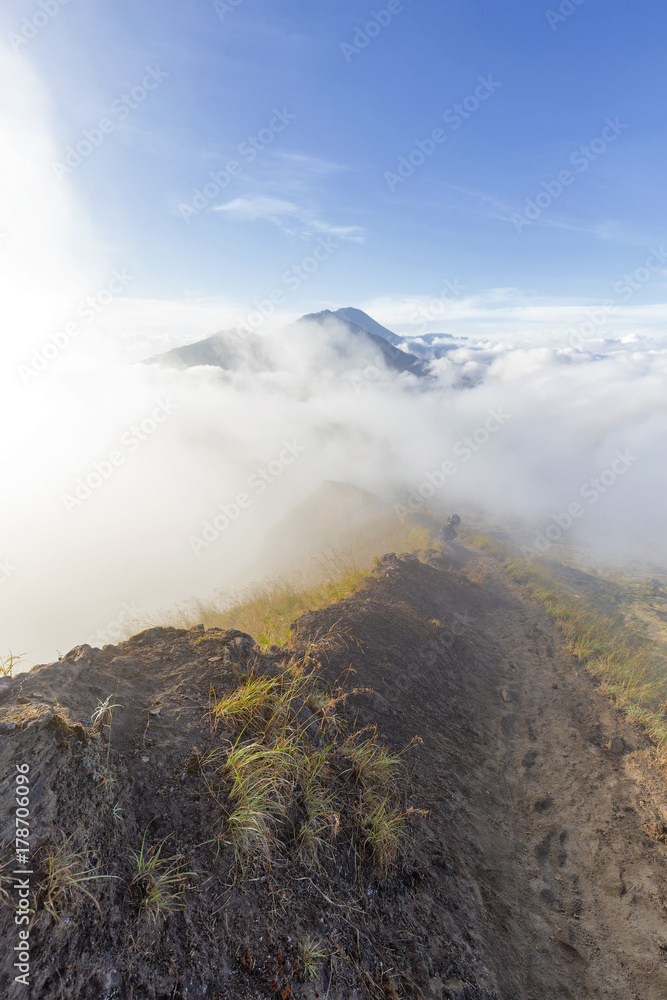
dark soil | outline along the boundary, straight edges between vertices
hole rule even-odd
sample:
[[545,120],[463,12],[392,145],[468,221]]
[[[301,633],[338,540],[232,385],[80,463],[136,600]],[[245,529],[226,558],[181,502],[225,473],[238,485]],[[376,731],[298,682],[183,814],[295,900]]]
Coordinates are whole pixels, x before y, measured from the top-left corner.
[[[0,839],[6,859],[15,838],[14,765],[30,764],[32,884],[43,881],[45,849],[65,842],[112,878],[85,883],[103,912],[84,893],[63,900],[58,919],[44,910],[40,891],[30,937],[31,987],[14,983],[13,949],[18,933],[10,907],[0,907],[5,948],[0,969],[1,996],[56,1000],[240,1000],[244,998],[503,1000],[659,1000],[667,996],[667,818],[664,781],[648,760],[646,743],[596,690],[544,614],[489,560],[454,544],[448,556],[386,557],[355,596],[298,620],[290,647],[259,658],[253,639],[235,631],[152,629],[116,647],[74,649],[62,660],[0,684]],[[350,726],[376,725],[391,748],[408,748],[403,806],[409,812],[410,836],[389,874],[383,876],[342,830],[332,858],[313,871],[301,865],[287,843],[277,859],[236,879],[232,851],[212,839],[225,831],[220,807],[207,792],[199,764],[201,755],[222,741],[210,723],[210,695],[233,689],[255,660],[261,672],[276,672],[280,660],[304,656],[314,642],[322,674],[334,686],[352,667],[345,710]],[[132,877],[143,836],[189,871],[183,907],[152,925],[140,913]],[[308,938],[322,942],[327,955],[314,982],[304,982],[298,948]],[[109,694],[123,707],[114,712],[110,736],[91,733],[90,716]],[[489,568],[482,584],[469,583],[464,568],[470,557]]]

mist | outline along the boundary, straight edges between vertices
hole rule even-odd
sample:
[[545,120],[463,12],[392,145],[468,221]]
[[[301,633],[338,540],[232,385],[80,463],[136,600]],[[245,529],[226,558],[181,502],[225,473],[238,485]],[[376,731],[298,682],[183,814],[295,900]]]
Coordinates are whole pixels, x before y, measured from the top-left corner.
[[[521,544],[538,552],[561,540],[594,548],[602,558],[664,558],[661,524],[667,478],[666,345],[659,339],[594,335],[574,343],[565,329],[548,346],[531,344],[521,333],[494,341],[486,332],[427,339],[401,327],[404,348],[428,363],[428,374],[396,373],[375,350],[335,323],[293,322],[294,314],[273,317],[251,336],[228,335],[229,369],[202,365],[178,371],[150,359],[158,352],[234,324],[234,303],[202,303],[196,321],[171,317],[164,304],[154,303],[141,338],[129,327],[127,307],[133,296],[131,273],[109,263],[65,182],[54,178],[48,102],[24,63],[5,51],[0,66],[4,106],[0,123],[3,153],[0,159],[3,385],[1,602],[3,647],[24,656],[24,665],[49,661],[76,644],[104,634],[115,623],[152,614],[197,595],[245,586],[256,576],[267,537],[292,509],[328,480],[351,483],[376,495],[393,508],[398,519],[427,507],[484,514],[492,523],[513,523]],[[22,81],[9,105],[10,81]]]

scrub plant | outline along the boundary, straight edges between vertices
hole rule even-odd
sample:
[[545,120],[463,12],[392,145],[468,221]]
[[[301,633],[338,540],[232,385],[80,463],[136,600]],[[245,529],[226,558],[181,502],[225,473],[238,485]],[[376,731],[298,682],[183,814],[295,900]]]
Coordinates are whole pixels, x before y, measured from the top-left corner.
[[319,978],[321,963],[328,958],[328,954],[321,939],[315,939],[307,936],[299,947],[299,958],[303,977],[306,982],[314,982]]
[[98,874],[100,865],[88,870],[86,866],[87,855],[91,852],[76,852],[70,849],[71,836],[63,844],[44,848],[39,859],[43,874],[37,888],[38,904],[58,921],[63,910],[76,901],[81,894],[86,895],[93,902],[99,913],[102,921],[103,915],[97,900],[83,883],[103,878],[114,878],[115,876]]
[[227,843],[233,847],[237,870],[242,876],[253,861],[268,866],[290,854],[306,868],[319,868],[330,854],[337,838],[345,829],[351,842],[357,841],[380,873],[385,875],[398,852],[404,832],[403,816],[392,804],[396,797],[402,755],[393,753],[381,742],[376,726],[344,736],[342,719],[333,710],[345,700],[346,694],[329,690],[321,681],[317,669],[313,667],[313,651],[310,647],[304,658],[288,662],[277,674],[260,675],[255,668],[234,691],[213,698],[210,711],[213,732],[225,727],[232,736],[197,761],[207,788],[222,810]]
[[[348,773],[358,782],[368,789],[379,787],[388,789],[393,786],[401,762],[400,755],[391,753],[387,747],[381,743],[377,727],[374,726],[351,735],[338,750],[347,765],[344,773]],[[370,732],[370,736],[363,735]]]
[[362,845],[371,855],[378,870],[382,873],[386,873],[397,856],[405,834],[405,816],[393,807],[388,799],[371,804],[370,810],[361,812],[359,822],[362,833]]
[[13,654],[10,650],[6,657],[0,657],[0,677],[12,677],[13,669],[20,661],[24,654]]
[[186,871],[182,865],[183,855],[178,855],[168,858],[162,858],[164,840],[150,848],[146,848],[146,834],[144,834],[139,852],[131,851],[136,867],[136,872],[129,887],[139,889],[139,913],[147,918],[148,922],[155,926],[160,918],[166,918],[170,913],[185,908],[184,894],[187,887],[187,878],[197,874],[192,871]]

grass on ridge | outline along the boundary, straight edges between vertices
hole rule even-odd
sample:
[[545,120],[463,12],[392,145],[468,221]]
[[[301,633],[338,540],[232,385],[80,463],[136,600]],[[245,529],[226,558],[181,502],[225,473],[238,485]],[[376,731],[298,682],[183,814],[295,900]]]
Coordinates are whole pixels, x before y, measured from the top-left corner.
[[16,655],[9,651],[6,657],[0,656],[0,677],[12,677],[14,669],[20,661],[24,654],[20,654]]
[[513,546],[487,534],[466,534],[466,542],[496,557],[509,575],[526,589],[531,596],[540,601],[564,632],[568,649],[584,663],[588,672],[600,680],[602,691],[611,698],[630,720],[643,728],[652,740],[658,762],[667,767],[667,665],[661,652],[645,635],[631,628],[620,619],[596,610],[588,602],[555,578],[547,563],[537,558],[523,558]]
[[183,857],[179,855],[165,859],[161,857],[165,839],[150,848],[146,848],[146,832],[144,834],[139,852],[131,851],[136,867],[136,873],[129,887],[138,889],[139,899],[139,911],[154,927],[160,918],[164,918],[171,913],[185,908],[184,894],[186,890],[188,877],[196,875],[194,871],[186,871],[182,863]]
[[98,900],[84,885],[84,883],[114,876],[98,874],[100,866],[87,868],[87,852],[75,852],[69,848],[71,836],[60,845],[44,847],[38,854],[43,877],[37,887],[37,892],[39,907],[45,910],[56,920],[60,920],[62,911],[74,902],[77,896],[83,894],[91,900],[97,909],[102,921],[103,917]]
[[400,754],[392,754],[380,739],[376,727],[345,734],[343,720],[331,710],[347,696],[342,690],[327,690],[307,657],[285,665],[277,676],[260,675],[255,668],[233,692],[214,699],[210,708],[213,731],[227,730],[219,745],[199,760],[206,789],[220,807],[225,832],[216,839],[233,847],[237,871],[242,878],[249,864],[269,865],[290,855],[309,869],[318,868],[330,856],[340,833],[354,850],[356,844],[380,874],[386,874],[399,851],[405,832],[405,815],[398,807]]
[[193,599],[189,604],[178,607],[161,623],[188,629],[202,623],[205,628],[239,629],[252,635],[262,648],[286,643],[290,636],[290,624],[303,613],[333,604],[351,595],[358,589],[377,563],[378,558],[388,551],[413,552],[431,546],[431,535],[426,527],[407,523],[401,525],[396,521],[361,551],[352,549],[332,553],[319,564],[319,580],[293,576],[264,581],[232,595],[222,593],[208,599]]

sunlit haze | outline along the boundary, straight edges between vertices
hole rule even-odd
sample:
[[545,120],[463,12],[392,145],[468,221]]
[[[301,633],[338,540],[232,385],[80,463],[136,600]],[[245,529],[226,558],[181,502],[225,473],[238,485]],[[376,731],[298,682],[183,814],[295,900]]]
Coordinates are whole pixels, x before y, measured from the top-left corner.
[[[616,0],[555,6],[403,0],[373,8],[357,0],[326,4],[240,0],[205,2],[8,0],[0,16],[0,299],[3,407],[0,568],[1,645],[34,664],[109,631],[110,624],[256,579],[272,529],[325,481],[348,482],[376,495],[400,516],[425,500],[520,526],[522,542],[532,546],[554,523],[603,555],[662,557],[665,489],[667,318],[663,82],[665,10],[654,3],[650,19]],[[354,308],[396,336],[390,342],[419,361],[401,371],[343,318],[299,316]],[[150,359],[221,331],[225,364],[168,365]]]

